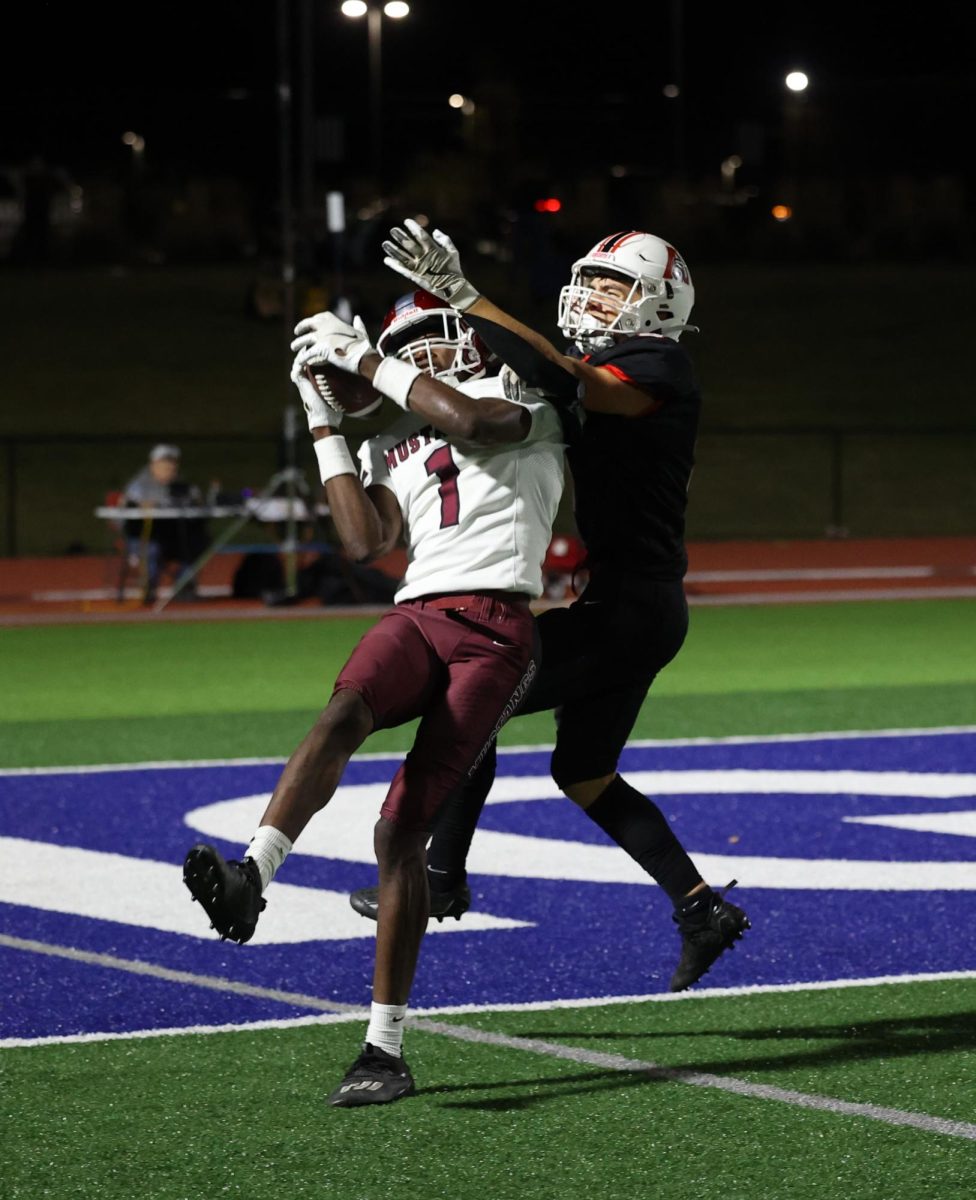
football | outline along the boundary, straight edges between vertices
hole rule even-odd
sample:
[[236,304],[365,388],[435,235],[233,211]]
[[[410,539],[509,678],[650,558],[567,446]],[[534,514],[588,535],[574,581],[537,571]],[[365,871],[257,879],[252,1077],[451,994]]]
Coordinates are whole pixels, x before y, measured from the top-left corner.
[[374,413],[382,404],[383,396],[362,376],[344,371],[327,363],[305,365],[305,373],[325,401],[349,416],[362,418]]

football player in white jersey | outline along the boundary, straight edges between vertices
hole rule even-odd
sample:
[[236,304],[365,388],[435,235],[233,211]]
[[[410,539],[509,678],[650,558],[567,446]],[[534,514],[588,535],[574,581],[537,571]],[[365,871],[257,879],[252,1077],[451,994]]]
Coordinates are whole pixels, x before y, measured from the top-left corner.
[[[373,349],[360,320],[350,326],[329,312],[299,322],[293,379],[300,390],[334,522],[348,555],[359,562],[377,558],[405,539],[409,565],[394,606],[360,641],[336,679],[330,702],[288,762],[242,861],[226,861],[215,847],[198,843],[185,857],[184,881],[221,936],[243,943],[250,939],[265,903],[263,893],[306,824],[334,793],[349,758],[372,731],[421,718],[416,738],[384,801],[374,837],[383,907],[377,933],[371,1014],[363,1050],[329,1100],[336,1107],[386,1102],[411,1094],[415,1085],[402,1053],[403,1020],[429,910],[425,852],[431,822],[446,797],[476,771],[533,681],[537,668],[535,628],[528,601],[542,593],[542,564],[563,485],[563,430],[558,414],[539,396],[485,373],[485,359],[467,324],[441,302],[416,291],[395,306],[383,329],[384,358]],[[363,376],[404,410],[404,416],[361,448],[362,479],[339,430],[342,416],[304,375],[305,365],[325,362]]]

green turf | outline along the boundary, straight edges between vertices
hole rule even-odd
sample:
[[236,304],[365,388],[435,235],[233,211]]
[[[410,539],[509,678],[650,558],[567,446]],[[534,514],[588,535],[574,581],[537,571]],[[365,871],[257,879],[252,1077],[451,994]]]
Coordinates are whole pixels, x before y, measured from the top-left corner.
[[568,1015],[560,1010],[525,1013],[494,1013],[449,1019],[520,1036],[567,1043],[674,1068],[726,1074],[787,1089],[829,1095],[846,1101],[894,1107],[966,1122],[974,1121],[972,1097],[964,1080],[976,1066],[976,979],[916,982],[895,987],[869,987],[761,994],[736,998],[733,1004],[719,998],[574,1010]]
[[[632,736],[636,739],[704,737],[898,728],[976,725],[976,688],[970,683],[905,687],[846,688],[834,691],[735,692],[719,695],[668,695],[655,689],[643,707]],[[201,712],[175,715],[18,721],[0,725],[0,768],[244,757],[286,758],[306,733],[315,715],[312,707],[289,710],[216,713]],[[519,717],[504,728],[499,740],[501,746],[551,744],[555,733],[552,713]],[[371,735],[361,752],[400,752],[409,748],[416,725],[412,724]]]
[[[533,1200],[590,1195],[621,1200],[647,1195],[676,1200],[855,1197],[859,1200],[916,1200],[969,1195],[976,1186],[976,1147],[968,1140],[650,1078],[641,1074],[408,1030],[407,1046],[420,1094],[393,1107],[358,1111],[329,1110],[322,1101],[354,1054],[359,1028],[349,1023],[281,1030],[8,1050],[2,1053],[6,1197],[98,1197],[155,1200],[208,1196],[354,1197],[360,1200],[489,1197],[493,1200]],[[468,1015],[450,1019],[453,1023],[838,1098],[964,1121],[973,1119],[966,1081],[973,1067],[975,981],[849,989],[566,1010]]]
[[[359,1022],[291,1029],[0,1050],[0,1195],[9,1199],[190,1200],[217,1195],[374,1200],[543,1200],[558,1197],[675,1200],[924,1200],[970,1196],[976,1191],[976,1142],[673,1083],[513,1049],[462,1043],[414,1029],[406,1047],[421,1090],[417,1097],[388,1108],[355,1112],[328,1111],[322,1101],[357,1050]],[[368,621],[289,620],[0,630],[0,763],[5,766],[288,754],[328,692],[331,678]],[[528,1012],[495,1012],[447,1018],[465,1025],[796,1090],[972,1122],[976,980]],[[976,665],[969,654],[972,601],[695,610],[689,644],[651,692],[634,736],[685,736],[976,724]],[[543,714],[514,721],[502,735],[509,745],[551,740],[552,719]],[[407,729],[377,734],[365,748],[404,748]]]
[[[181,758],[288,755],[328,697],[334,677],[370,618],[35,627],[0,630],[0,767]],[[846,729],[976,724],[976,663],[960,650],[970,642],[976,604],[970,600],[694,609],[687,646],[654,685],[635,730],[634,737],[686,737]],[[503,746],[552,741],[553,725],[549,713],[513,721],[502,734]],[[363,748],[367,751],[405,749],[414,726],[376,733]]]

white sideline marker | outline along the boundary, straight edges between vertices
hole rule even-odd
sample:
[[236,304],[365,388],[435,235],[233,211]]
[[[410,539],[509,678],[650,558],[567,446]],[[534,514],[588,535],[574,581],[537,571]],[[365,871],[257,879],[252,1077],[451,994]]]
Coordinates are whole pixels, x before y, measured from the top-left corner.
[[[531,1053],[608,1070],[645,1074],[649,1079],[722,1091],[748,1098],[766,1100],[838,1115],[860,1117],[886,1124],[976,1141],[976,1124],[882,1106],[852,1102],[829,1096],[801,1092],[733,1077],[666,1067],[650,1062],[564,1044],[498,1033],[468,1026],[430,1020],[431,1016],[458,1010],[417,1010],[408,1020],[412,1028],[433,1035]],[[60,957],[214,989],[270,999],[321,1010],[322,1016],[255,1022],[240,1026],[220,1026],[112,1034],[0,1040],[0,1048],[22,1048],[31,1046],[237,1031],[364,1020],[367,1012],[311,996],[283,992],[210,976],[196,976],[136,961],[0,935],[0,946]],[[705,989],[699,993],[665,994],[640,997],[611,997],[580,1001],[561,1001],[487,1007],[479,1011],[519,1011],[596,1006],[627,1002],[689,999],[760,992],[823,990],[832,986],[867,986],[873,984],[976,977],[974,972],[955,972],[929,975],[839,981],[835,984],[793,985],[723,989]]]

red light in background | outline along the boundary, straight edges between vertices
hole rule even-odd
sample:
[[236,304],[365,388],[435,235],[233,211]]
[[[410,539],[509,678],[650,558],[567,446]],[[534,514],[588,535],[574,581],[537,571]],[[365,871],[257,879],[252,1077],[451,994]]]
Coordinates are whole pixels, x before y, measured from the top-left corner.
[[550,197],[535,201],[534,208],[536,212],[555,213],[560,211],[562,207],[561,201],[558,198]]

